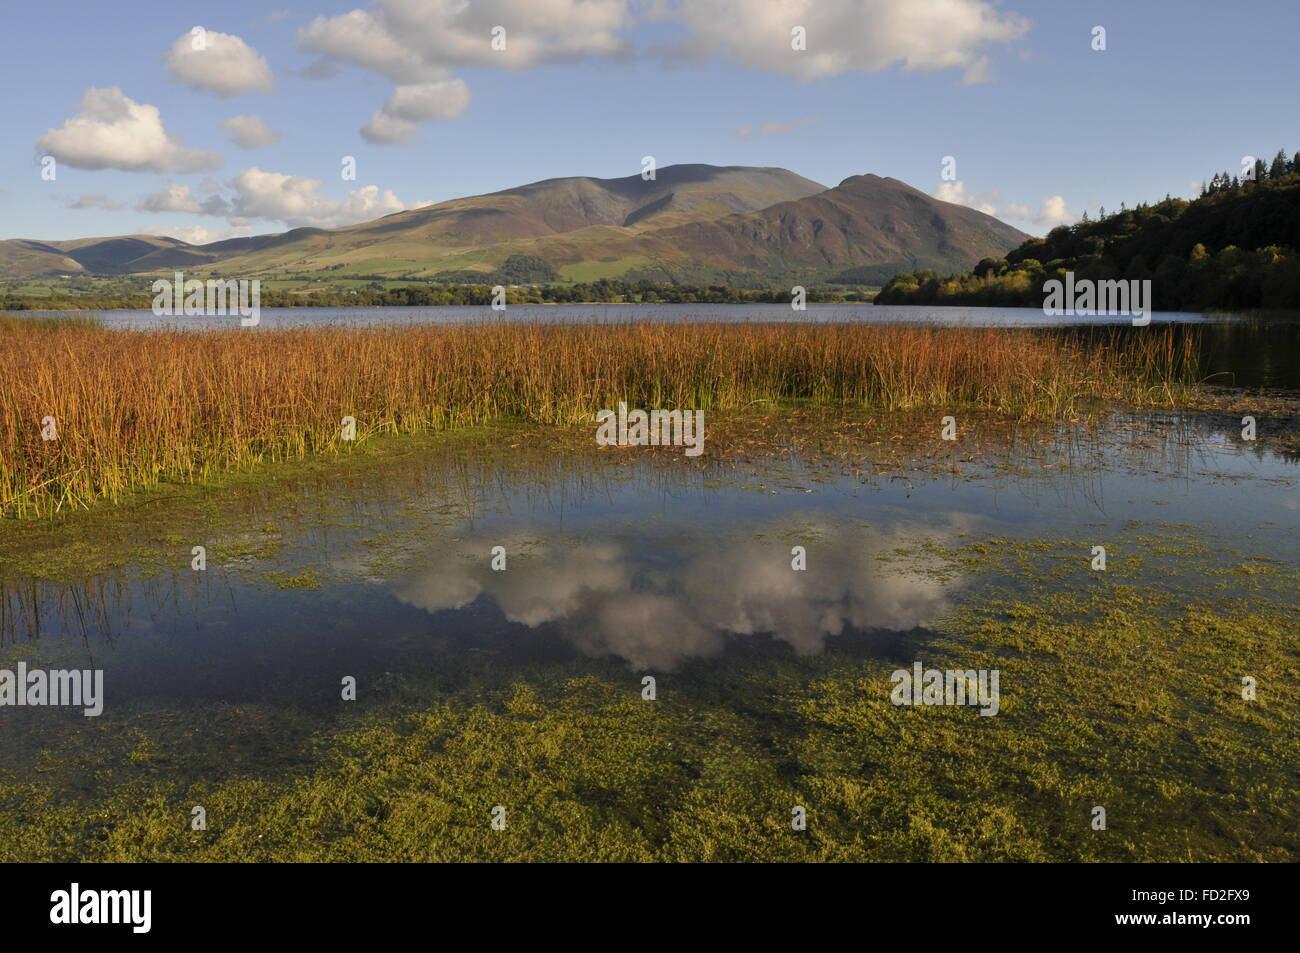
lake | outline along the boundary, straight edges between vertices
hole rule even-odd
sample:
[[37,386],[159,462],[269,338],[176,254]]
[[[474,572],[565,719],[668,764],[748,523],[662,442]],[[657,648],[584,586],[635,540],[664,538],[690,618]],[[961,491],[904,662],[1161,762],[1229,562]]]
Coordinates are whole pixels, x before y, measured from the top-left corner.
[[[1047,316],[1038,308],[976,308],[952,306],[877,306],[869,304],[808,304],[805,311],[796,312],[787,304],[620,304],[510,305],[505,313],[483,306],[261,308],[261,326],[269,327],[359,324],[454,323],[503,320],[556,322],[699,321],[735,323],[762,322],[847,322],[935,324],[947,326],[1048,327],[1131,324],[1128,317],[1063,318]],[[239,317],[184,317],[158,316],[147,310],[87,311],[111,326],[128,328],[169,327],[239,327]],[[1151,323],[1254,323],[1258,318],[1252,314],[1184,312],[1154,312]],[[1271,323],[1300,324],[1300,312],[1271,316]],[[63,313],[32,311],[32,315]]]

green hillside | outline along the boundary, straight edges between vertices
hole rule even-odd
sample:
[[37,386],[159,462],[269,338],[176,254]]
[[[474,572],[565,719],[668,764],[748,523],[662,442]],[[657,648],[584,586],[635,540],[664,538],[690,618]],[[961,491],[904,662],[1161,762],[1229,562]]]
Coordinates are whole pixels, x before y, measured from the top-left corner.
[[970,271],[942,276],[934,272],[904,273],[894,277],[875,300],[883,304],[963,304],[1036,307],[1042,304],[1044,282],[1072,270],[1077,279],[1150,279],[1155,309],[1164,310],[1223,308],[1300,308],[1300,152],[1290,159],[1281,151],[1270,164],[1257,162],[1247,182],[1223,173],[1214,176],[1194,201],[1168,198],[1154,205],[1140,204],[1102,217],[1056,228],[1044,238],[1031,238],[1003,257],[984,259]]

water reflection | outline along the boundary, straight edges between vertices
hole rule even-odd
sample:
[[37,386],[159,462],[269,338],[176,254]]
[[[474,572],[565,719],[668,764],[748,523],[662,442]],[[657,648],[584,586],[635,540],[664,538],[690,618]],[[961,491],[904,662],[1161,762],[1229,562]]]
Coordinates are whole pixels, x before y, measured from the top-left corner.
[[[770,635],[804,656],[823,650],[827,638],[852,629],[906,631],[930,624],[949,607],[958,582],[940,575],[950,568],[934,556],[918,556],[905,568],[888,568],[879,557],[925,543],[950,544],[970,520],[953,515],[928,524],[913,523],[876,532],[869,527],[805,522],[794,543],[710,536],[688,536],[583,540],[569,547],[538,543],[534,536],[469,540],[464,544],[482,558],[433,559],[434,565],[393,587],[398,599],[432,613],[461,609],[481,598],[490,599],[508,621],[534,628],[552,624],[575,648],[590,656],[614,655],[641,669],[669,670],[686,658],[719,656],[735,636]],[[508,553],[505,571],[492,569],[487,555],[498,544]],[[808,569],[795,571],[792,547],[803,543]],[[776,527],[746,526],[747,531],[771,538]]]
[[[1193,527],[1201,537],[1236,538],[1240,550],[1295,559],[1297,457],[1270,451],[1278,422],[1262,418],[1259,442],[1243,445],[1232,420],[1179,414],[1111,419],[1101,431],[1049,425],[982,442],[979,429],[961,445],[930,448],[927,466],[879,467],[870,459],[834,460],[827,466],[794,455],[736,475],[724,461],[699,469],[657,465],[627,456],[551,454],[520,462],[518,452],[439,459],[415,455],[383,476],[332,478],[302,489],[290,508],[274,497],[241,500],[234,529],[209,542],[209,569],[191,572],[187,546],[163,574],[88,570],[84,579],[64,584],[21,577],[0,578],[0,650],[35,660],[57,657],[120,666],[113,689],[200,691],[217,698],[248,692],[250,663],[282,684],[284,670],[324,680],[341,658],[357,670],[391,671],[395,652],[436,642],[452,653],[491,642],[505,664],[546,644],[586,657],[620,658],[635,666],[663,669],[693,657],[715,657],[741,640],[770,637],[790,651],[813,654],[843,632],[912,630],[933,623],[960,590],[957,580],[939,581],[940,565],[919,559],[904,566],[880,560],[895,549],[999,536],[1129,540],[1137,523]],[[508,571],[492,572],[488,553],[498,544],[508,551]],[[807,546],[808,571],[792,571],[790,547]],[[317,574],[315,585],[281,585]]]

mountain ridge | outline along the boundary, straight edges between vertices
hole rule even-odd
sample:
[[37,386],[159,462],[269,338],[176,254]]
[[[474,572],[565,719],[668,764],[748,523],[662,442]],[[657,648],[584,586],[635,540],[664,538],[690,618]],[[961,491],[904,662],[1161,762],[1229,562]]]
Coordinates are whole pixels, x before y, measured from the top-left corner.
[[917,268],[969,267],[982,258],[1007,252],[1028,236],[977,210],[940,201],[900,181],[871,174],[849,176],[832,189],[781,168],[684,164],[659,168],[654,178],[559,177],[389,214],[374,220],[331,229],[306,226],[285,231],[195,245],[167,236],[133,235],[53,241],[14,239],[0,241],[0,276],[47,275],[148,275],[181,268],[199,275],[254,277],[284,274],[345,278],[354,275],[462,281],[497,270],[509,257],[523,255],[544,260],[562,280],[651,277],[663,280],[724,280],[735,274],[768,281],[800,273],[825,280],[840,275],[857,283]]

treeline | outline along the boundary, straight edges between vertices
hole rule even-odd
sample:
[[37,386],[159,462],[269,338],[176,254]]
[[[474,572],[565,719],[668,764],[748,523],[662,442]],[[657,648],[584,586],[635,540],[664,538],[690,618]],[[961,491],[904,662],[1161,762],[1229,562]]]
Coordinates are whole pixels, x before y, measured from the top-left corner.
[[[791,303],[790,288],[740,289],[721,285],[699,286],[612,279],[566,285],[526,285],[506,287],[506,301],[511,304],[662,303],[703,304],[742,303]],[[385,288],[333,288],[305,292],[264,288],[260,289],[260,307],[400,307],[490,305],[493,299],[493,284],[427,284]],[[127,309],[149,310],[154,299],[145,280],[139,293],[27,296],[6,293],[0,296],[0,311],[44,310],[49,311],[69,311]],[[805,300],[810,303],[869,302],[870,293],[809,288]]]
[[1086,213],[1079,223],[1054,229],[1044,238],[1030,239],[1001,259],[984,259],[969,273],[945,276],[930,272],[895,275],[875,299],[879,304],[966,304],[996,306],[1042,306],[1044,282],[1072,270],[1077,279],[1151,279],[1154,307],[1161,310],[1224,308],[1300,308],[1300,152],[1290,159],[1281,151],[1270,165],[1257,160],[1241,178],[1218,174],[1202,187],[1202,196],[1190,202],[1168,197],[1155,205],[1142,204],[1090,220]]
[[[568,284],[506,286],[508,304],[664,303],[791,303],[791,290],[786,288],[760,289],[741,289],[720,285],[701,286],[605,278],[597,281]],[[279,291],[262,291],[262,307],[329,306],[409,306],[489,305],[492,301],[493,284],[428,284],[382,289],[372,288],[313,292],[309,294]],[[812,304],[871,300],[870,296],[859,292],[808,288],[805,299]]]
[[436,275],[434,280],[439,282],[499,285],[523,285],[540,284],[558,281],[560,277],[550,262],[540,256],[516,254],[509,256],[495,272],[487,274],[481,271],[466,270],[442,272]]

